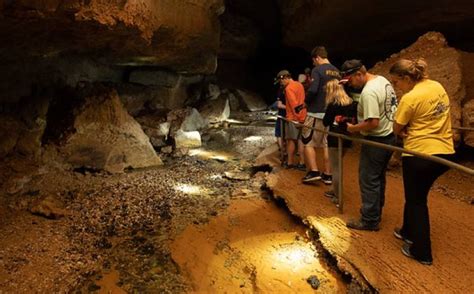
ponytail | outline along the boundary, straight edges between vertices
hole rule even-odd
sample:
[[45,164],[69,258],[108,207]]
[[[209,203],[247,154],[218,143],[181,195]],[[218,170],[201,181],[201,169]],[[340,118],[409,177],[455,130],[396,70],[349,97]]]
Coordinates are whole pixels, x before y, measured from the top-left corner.
[[428,78],[427,71],[427,63],[423,58],[419,58],[414,60],[402,59],[398,60],[390,69],[390,74],[394,75],[403,76],[407,76],[416,83],[424,79]]

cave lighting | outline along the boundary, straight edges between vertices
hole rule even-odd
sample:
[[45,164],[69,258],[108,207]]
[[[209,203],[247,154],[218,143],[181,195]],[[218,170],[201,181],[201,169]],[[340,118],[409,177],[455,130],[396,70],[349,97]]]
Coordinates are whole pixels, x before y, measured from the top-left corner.
[[260,136],[250,136],[246,138],[243,140],[246,142],[252,142],[261,141],[264,139]]
[[202,192],[200,186],[195,185],[183,184],[179,184],[175,186],[175,190],[182,192],[188,195],[200,195]]
[[288,270],[294,272],[306,267],[313,262],[315,258],[314,253],[309,246],[304,243],[297,242],[289,245],[283,246],[274,251],[273,250],[272,258],[273,262],[277,262],[281,270],[282,265]]
[[217,153],[219,152],[208,151],[204,149],[200,148],[196,149],[194,149],[190,150],[188,154],[191,156],[198,156],[207,159],[212,159],[222,161],[230,161],[229,156],[223,154]]

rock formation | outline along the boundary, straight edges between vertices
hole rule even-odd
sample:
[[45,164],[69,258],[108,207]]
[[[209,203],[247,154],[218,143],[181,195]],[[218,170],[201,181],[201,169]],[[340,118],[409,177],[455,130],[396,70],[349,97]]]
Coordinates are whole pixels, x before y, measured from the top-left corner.
[[76,168],[87,168],[112,172],[122,172],[128,168],[140,168],[161,165],[161,160],[156,154],[149,140],[138,123],[125,111],[115,90],[105,89],[93,89],[94,93],[85,96],[83,104],[73,110],[74,116],[71,134],[64,134],[60,144],[62,153],[66,156],[66,160]]

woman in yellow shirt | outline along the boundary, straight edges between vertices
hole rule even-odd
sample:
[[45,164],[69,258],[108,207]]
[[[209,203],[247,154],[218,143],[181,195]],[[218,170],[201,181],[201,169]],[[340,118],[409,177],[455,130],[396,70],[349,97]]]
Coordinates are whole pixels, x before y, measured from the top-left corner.
[[[403,138],[404,148],[447,159],[452,159],[454,152],[451,126],[449,97],[441,84],[428,78],[426,73],[427,65],[423,59],[413,60],[401,59],[391,67],[390,72],[392,84],[404,93],[401,99],[396,113],[393,127],[394,133]],[[427,199],[430,188],[438,177],[448,170],[447,166],[403,153],[402,157],[403,169],[403,178],[405,194],[405,203],[402,227],[393,231],[396,237],[406,242],[402,247],[402,253],[407,256],[416,260],[425,265],[431,265],[433,260],[431,251],[430,228]]]

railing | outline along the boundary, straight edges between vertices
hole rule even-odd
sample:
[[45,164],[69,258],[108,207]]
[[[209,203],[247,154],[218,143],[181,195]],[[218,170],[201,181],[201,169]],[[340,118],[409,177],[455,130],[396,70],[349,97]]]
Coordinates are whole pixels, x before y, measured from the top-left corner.
[[[359,138],[315,128],[306,126],[302,124],[277,115],[278,118],[296,125],[307,128],[333,136],[338,138],[338,161],[339,176],[338,189],[339,213],[343,213],[344,200],[343,197],[343,143],[343,139],[361,143],[364,144],[373,146],[392,151],[397,151],[435,162],[442,164],[470,175],[474,175],[474,170],[451,161],[438,157],[394,146]],[[466,129],[469,131],[474,131],[474,128],[455,128],[458,129]]]

